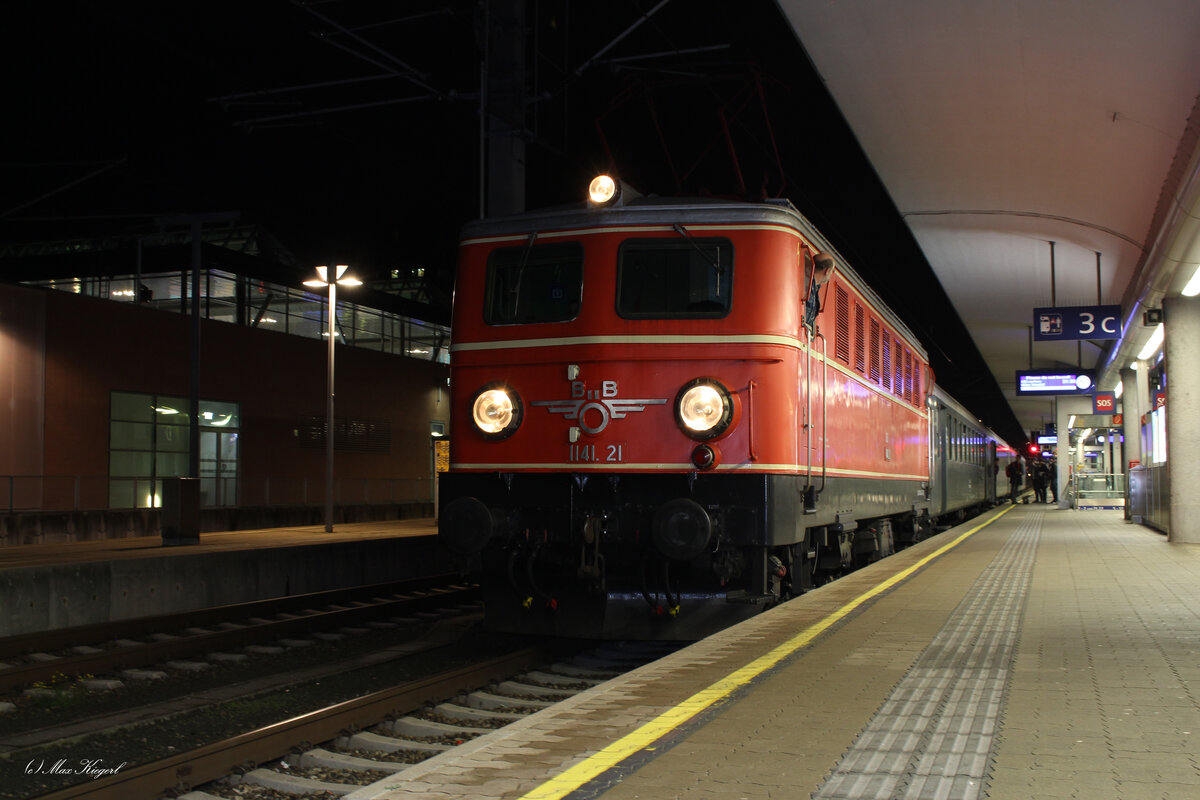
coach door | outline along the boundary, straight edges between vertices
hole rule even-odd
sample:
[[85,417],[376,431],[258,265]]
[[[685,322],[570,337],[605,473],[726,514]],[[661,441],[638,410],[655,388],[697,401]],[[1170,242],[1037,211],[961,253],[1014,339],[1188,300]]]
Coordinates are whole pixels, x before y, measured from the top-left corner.
[[987,455],[985,465],[984,481],[986,488],[986,496],[987,500],[993,503],[997,500],[997,489],[998,475],[997,446],[995,441],[987,441]]
[[944,511],[948,497],[949,414],[943,414],[941,402],[936,402],[929,405],[930,478],[932,483],[930,491],[930,513],[935,516]]

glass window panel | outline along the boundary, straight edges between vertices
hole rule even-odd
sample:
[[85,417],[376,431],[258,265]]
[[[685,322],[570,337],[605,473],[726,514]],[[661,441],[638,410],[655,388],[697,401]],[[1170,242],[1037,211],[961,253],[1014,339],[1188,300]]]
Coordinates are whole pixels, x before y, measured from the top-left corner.
[[108,285],[108,294],[107,299],[122,302],[134,302],[136,295],[134,287],[134,283],[132,279],[112,279]]
[[115,420],[123,420],[149,422],[153,417],[153,399],[151,395],[117,392],[112,392],[111,397],[111,418]]
[[109,506],[112,508],[130,508],[134,507],[134,481],[130,480],[110,480],[109,485]]
[[354,337],[356,345],[374,350],[382,349],[384,322],[380,314],[359,309],[355,316],[356,332]]
[[237,453],[239,437],[239,433],[223,433],[220,440],[221,444],[221,448],[220,457],[227,470],[231,464],[236,466]]
[[162,481],[154,481],[142,480],[136,482],[136,489],[137,503],[138,507],[161,507],[163,490]]
[[182,284],[177,273],[172,275],[142,276],[142,302],[175,301],[170,304],[177,308]]
[[217,435],[210,432],[204,432],[200,438],[200,457],[202,461],[214,461],[217,457]]
[[188,426],[189,422],[188,416],[190,409],[190,404],[187,399],[179,397],[158,396],[155,407],[158,425]]
[[236,505],[238,501],[237,490],[237,482],[236,478],[221,478],[218,483],[218,488],[220,492],[220,501],[223,506]]
[[110,428],[110,445],[111,449],[134,450],[151,450],[153,446],[153,430],[151,424],[119,421],[112,421]]
[[217,485],[217,480],[213,477],[200,478],[200,505],[207,507],[211,507],[217,505],[217,499],[216,495]]
[[322,339],[322,318],[316,311],[298,314],[292,314],[288,316],[287,332],[293,334],[316,339]]
[[207,286],[210,299],[215,300],[219,299],[229,303],[236,303],[236,285],[234,281],[215,272],[209,275]]
[[149,476],[151,472],[152,460],[150,452],[114,451],[110,454],[110,476]]
[[[268,330],[273,330],[283,332],[287,329],[288,301],[287,296],[279,294],[264,295],[256,293],[253,297],[250,315],[251,322],[258,318],[258,327]],[[256,292],[266,290],[256,289]],[[261,310],[262,316],[258,317]]]
[[208,317],[213,320],[232,324],[237,322],[237,304],[220,299],[213,298],[208,301]]
[[239,407],[238,403],[227,403],[201,400],[200,405],[201,414],[200,423],[201,427],[210,427],[232,429],[240,428]]
[[188,456],[187,452],[174,453],[158,452],[155,458],[156,475],[162,477],[187,476],[189,472]]
[[159,424],[157,428],[157,451],[162,452],[187,452],[189,445],[189,430],[187,426],[169,425]]

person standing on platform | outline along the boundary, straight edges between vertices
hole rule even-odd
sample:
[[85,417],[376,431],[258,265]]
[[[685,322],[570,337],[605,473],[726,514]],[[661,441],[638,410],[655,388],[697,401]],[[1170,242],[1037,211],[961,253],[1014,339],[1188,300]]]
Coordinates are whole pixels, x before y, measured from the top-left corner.
[[1057,468],[1056,459],[1051,458],[1047,465],[1047,470],[1049,478],[1049,489],[1051,496],[1051,502],[1057,505],[1058,501],[1057,496]]
[[1043,503],[1047,502],[1047,495],[1048,471],[1046,465],[1043,461],[1039,460],[1034,462],[1031,469],[1033,486],[1035,493],[1035,502],[1039,503]]
[[1006,468],[1006,475],[1008,478],[1010,486],[1010,499],[1012,504],[1016,504],[1018,491],[1023,481],[1024,473],[1024,468],[1019,457],[1016,457]]

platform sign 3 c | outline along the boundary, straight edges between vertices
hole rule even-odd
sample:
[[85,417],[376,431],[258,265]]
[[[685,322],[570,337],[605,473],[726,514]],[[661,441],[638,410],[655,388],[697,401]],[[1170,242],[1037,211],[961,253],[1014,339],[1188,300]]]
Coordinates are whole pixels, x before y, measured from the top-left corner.
[[1041,307],[1033,309],[1033,328],[1035,341],[1050,341],[1118,339],[1120,335],[1121,305],[1100,305],[1096,306],[1057,307]]

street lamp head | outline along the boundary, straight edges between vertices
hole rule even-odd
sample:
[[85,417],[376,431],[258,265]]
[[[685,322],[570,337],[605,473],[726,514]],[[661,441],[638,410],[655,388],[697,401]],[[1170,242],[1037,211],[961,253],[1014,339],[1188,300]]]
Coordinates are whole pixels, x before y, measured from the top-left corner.
[[335,282],[340,285],[347,286],[357,286],[362,285],[362,281],[354,277],[345,274],[349,265],[337,265],[333,267],[334,276],[331,282],[329,275],[330,267],[323,265],[316,267],[319,278],[303,281],[304,285],[312,287],[323,287]]

